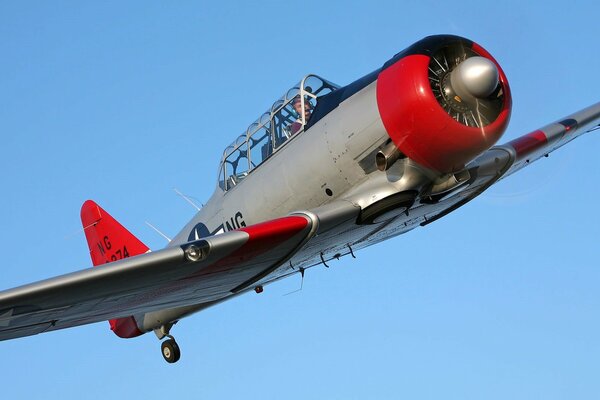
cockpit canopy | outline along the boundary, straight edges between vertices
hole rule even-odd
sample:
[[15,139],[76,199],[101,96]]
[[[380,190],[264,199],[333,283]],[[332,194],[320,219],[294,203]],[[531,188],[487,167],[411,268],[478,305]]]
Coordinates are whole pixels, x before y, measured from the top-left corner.
[[289,90],[252,124],[247,129],[245,133],[241,135],[230,145],[224,150],[219,173],[219,187],[224,190],[229,190],[246,177],[250,171],[256,168],[277,151],[292,137],[303,131],[320,97],[338,89],[338,86],[315,75],[307,75],[299,83]]

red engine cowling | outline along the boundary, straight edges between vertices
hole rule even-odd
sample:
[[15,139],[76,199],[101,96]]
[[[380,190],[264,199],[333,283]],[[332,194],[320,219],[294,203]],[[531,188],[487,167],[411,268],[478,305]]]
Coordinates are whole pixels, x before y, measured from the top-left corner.
[[[504,132],[509,121],[511,109],[510,89],[505,74],[494,58],[485,49],[471,41],[457,36],[441,35],[427,37],[397,55],[385,64],[377,79],[377,104],[384,125],[390,137],[401,152],[423,166],[444,173],[454,172],[462,169],[464,165],[497,142]],[[485,93],[475,90],[463,95],[466,91],[457,87],[462,84],[457,77],[465,72],[465,67],[458,67],[470,58],[469,64],[476,64],[477,59],[492,66],[496,81]],[[477,67],[467,73],[478,73]]]

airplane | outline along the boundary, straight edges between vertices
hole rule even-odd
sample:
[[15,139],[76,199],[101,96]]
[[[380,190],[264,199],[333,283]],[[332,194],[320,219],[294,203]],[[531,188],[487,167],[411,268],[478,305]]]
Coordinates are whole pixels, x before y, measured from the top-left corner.
[[93,200],[86,201],[81,208],[81,219],[94,267],[0,292],[0,341],[108,320],[113,333],[122,338],[132,338],[153,331],[161,342],[161,354],[168,363],[178,362],[182,353],[170,331],[183,318],[241,294],[252,292],[261,293],[266,285],[291,276],[303,276],[306,270],[354,254],[363,248],[433,223],[479,196],[491,186],[583,134],[600,129],[600,102],[506,143],[496,145],[509,124],[512,100],[508,81],[498,62],[481,45],[460,36],[438,35],[426,37],[393,56],[379,68],[343,87],[315,75],[307,75],[280,98],[223,151],[214,194],[164,249],[152,251]]

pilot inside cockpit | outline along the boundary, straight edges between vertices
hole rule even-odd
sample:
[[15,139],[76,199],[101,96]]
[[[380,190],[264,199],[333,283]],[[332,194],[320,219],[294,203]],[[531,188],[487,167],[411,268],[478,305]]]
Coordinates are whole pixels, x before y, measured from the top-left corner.
[[[302,105],[302,96],[299,95],[294,98],[293,103],[293,110],[297,113],[298,117],[296,121],[291,124],[290,129],[290,136],[295,134],[302,129],[303,125],[304,124],[308,123],[313,110],[312,105],[307,97],[304,100],[304,108]],[[302,117],[304,114],[304,122]]]

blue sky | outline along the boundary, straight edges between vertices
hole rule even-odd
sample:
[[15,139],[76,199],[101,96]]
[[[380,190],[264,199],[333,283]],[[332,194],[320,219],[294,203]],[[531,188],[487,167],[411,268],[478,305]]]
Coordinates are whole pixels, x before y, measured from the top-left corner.
[[[513,119],[502,141],[512,139],[600,100],[598,6],[590,2],[347,2],[246,2],[219,4],[212,2],[0,2],[0,163],[2,191],[0,202],[1,289],[91,266],[79,219],[79,208],[88,197],[97,201],[152,248],[164,247],[164,240],[143,223],[149,221],[171,236],[192,217],[195,210],[173,193],[173,187],[204,202],[216,184],[217,162],[224,147],[303,75],[314,72],[342,86],[380,66],[395,53],[428,34],[448,33],[466,36],[487,48],[505,69],[513,92]],[[116,338],[103,323],[0,343],[3,396],[7,398],[105,398],[111,396],[143,398],[378,399],[533,399],[597,398],[600,393],[598,375],[600,352],[598,241],[600,220],[595,209],[600,190],[599,136],[586,136],[497,185],[482,197],[432,225],[359,252],[357,260],[347,259],[307,272],[303,292],[284,297],[301,283],[293,278],[268,287],[262,295],[246,295],[181,321],[173,330],[184,352],[178,365],[167,365],[160,356],[158,340],[151,334],[130,341]]]

